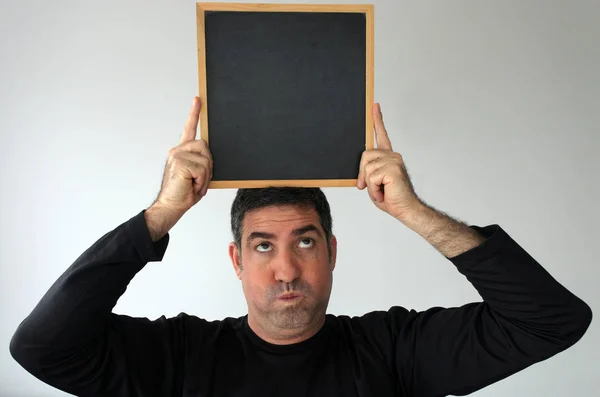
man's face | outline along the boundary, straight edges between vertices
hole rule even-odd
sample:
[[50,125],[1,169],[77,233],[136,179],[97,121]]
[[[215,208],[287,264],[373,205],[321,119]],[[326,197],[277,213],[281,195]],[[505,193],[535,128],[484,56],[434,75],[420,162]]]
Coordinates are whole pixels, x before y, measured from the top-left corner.
[[248,306],[249,315],[261,323],[262,327],[269,328],[273,331],[299,329],[306,327],[325,315],[332,287],[332,274],[335,264],[337,241],[332,237],[332,256],[330,261],[325,234],[316,211],[295,206],[271,206],[249,212],[245,215],[242,228],[241,257],[240,261],[238,248],[234,243],[230,243],[229,252],[237,274],[241,281]]

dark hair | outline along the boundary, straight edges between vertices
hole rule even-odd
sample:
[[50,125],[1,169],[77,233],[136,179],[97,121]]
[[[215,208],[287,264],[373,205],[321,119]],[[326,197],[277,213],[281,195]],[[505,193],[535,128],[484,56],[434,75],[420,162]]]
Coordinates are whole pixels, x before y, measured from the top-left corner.
[[311,208],[315,210],[319,216],[321,225],[324,230],[328,248],[330,262],[332,257],[332,249],[330,240],[332,235],[332,219],[330,211],[330,207],[326,197],[320,188],[280,187],[269,187],[267,188],[255,188],[239,189],[232,204],[231,211],[231,225],[234,241],[237,245],[241,254],[242,225],[245,215],[250,211],[270,206],[298,206],[304,208]]

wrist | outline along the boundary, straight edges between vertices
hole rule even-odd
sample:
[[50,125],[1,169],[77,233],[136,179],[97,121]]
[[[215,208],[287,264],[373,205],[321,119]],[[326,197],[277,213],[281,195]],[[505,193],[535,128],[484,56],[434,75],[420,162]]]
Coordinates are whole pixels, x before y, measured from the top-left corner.
[[433,215],[432,212],[433,210],[421,201],[417,200],[413,206],[408,210],[403,212],[400,216],[394,217],[401,222],[406,226],[417,233],[419,228],[420,229],[430,221]]
[[405,225],[418,234],[437,249],[440,253],[449,258],[456,256],[479,245],[486,240],[484,237],[464,223],[451,217],[445,213],[438,211],[422,202],[418,207],[407,213],[401,220]]
[[179,220],[184,215],[185,211],[175,210],[165,206],[158,202],[154,202],[144,213],[144,215],[146,222],[152,241],[155,242],[159,240],[165,236]]
[[415,205],[412,210],[408,211],[401,217],[397,218],[399,220],[407,227],[422,237],[429,241],[437,234],[441,231],[445,230],[456,223],[455,221],[446,214],[433,208],[430,206],[419,200],[418,204]]

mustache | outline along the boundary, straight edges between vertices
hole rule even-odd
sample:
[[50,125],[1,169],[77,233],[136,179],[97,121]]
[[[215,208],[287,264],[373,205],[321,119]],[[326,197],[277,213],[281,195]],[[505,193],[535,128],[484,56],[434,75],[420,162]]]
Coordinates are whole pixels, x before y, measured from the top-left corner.
[[310,284],[301,279],[297,279],[290,283],[282,282],[269,288],[267,291],[267,300],[276,300],[279,295],[286,293],[299,293],[304,295],[309,296],[313,294],[313,290]]

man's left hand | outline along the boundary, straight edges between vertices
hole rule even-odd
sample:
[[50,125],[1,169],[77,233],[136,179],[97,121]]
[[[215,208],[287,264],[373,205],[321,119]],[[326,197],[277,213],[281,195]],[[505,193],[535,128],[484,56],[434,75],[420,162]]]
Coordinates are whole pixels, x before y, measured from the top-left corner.
[[376,137],[377,149],[365,150],[362,155],[357,184],[358,189],[362,190],[366,187],[373,203],[380,209],[400,220],[410,212],[418,208],[421,202],[415,192],[407,171],[404,165],[402,157],[399,153],[393,151],[391,143],[383,122],[383,118],[380,105],[376,103],[373,107],[374,125]]

